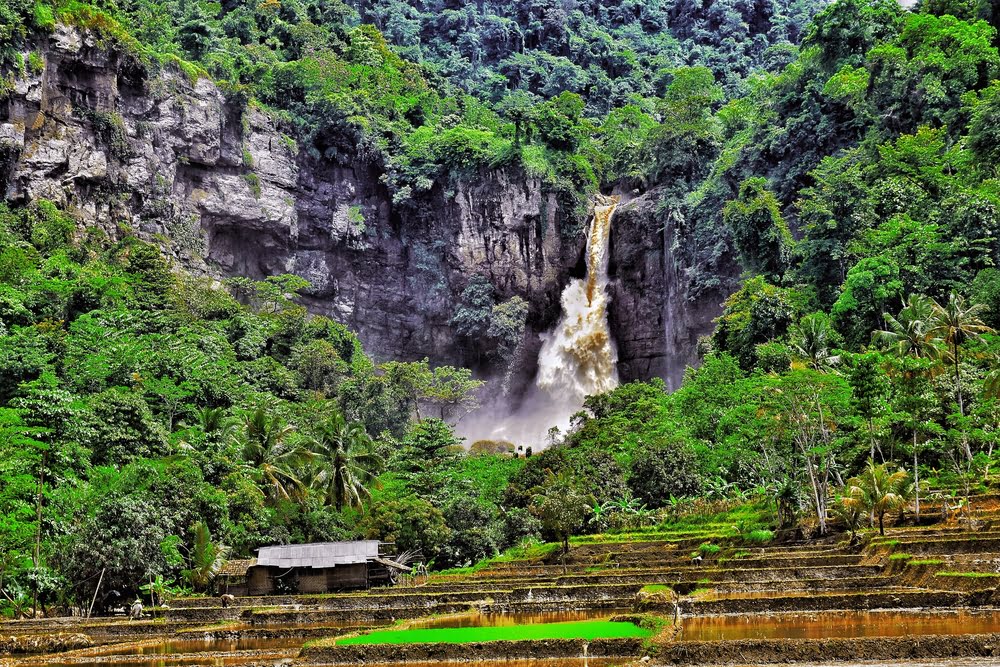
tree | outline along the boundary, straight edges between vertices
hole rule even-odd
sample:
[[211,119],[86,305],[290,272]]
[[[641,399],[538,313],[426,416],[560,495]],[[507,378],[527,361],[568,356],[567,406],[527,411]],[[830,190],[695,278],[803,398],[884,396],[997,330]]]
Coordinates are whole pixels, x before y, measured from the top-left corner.
[[363,499],[370,495],[365,485],[373,479],[379,462],[377,455],[372,452],[372,440],[360,422],[348,422],[339,412],[332,412],[327,419],[316,428],[306,445],[310,457],[320,465],[319,473],[312,479],[312,488],[320,492],[325,502],[332,502],[339,513],[345,505],[360,508]]
[[878,518],[880,534],[885,536],[884,521],[885,514],[904,506],[912,490],[911,478],[907,472],[901,469],[894,472],[889,471],[887,464],[877,465],[870,458],[863,473],[857,477],[848,480],[846,492],[841,502],[845,507],[861,510]]
[[829,319],[824,313],[815,313],[805,316],[789,329],[789,339],[791,348],[796,357],[813,370],[822,372],[840,363],[840,356],[833,354],[831,349],[835,333],[830,325]]
[[478,406],[477,392],[485,385],[483,381],[473,379],[471,370],[449,366],[439,366],[432,369],[428,359],[417,362],[388,362],[381,367],[391,382],[400,388],[408,398],[418,419],[422,419],[421,406],[437,412],[441,421],[453,418],[456,422],[465,414]]
[[148,405],[141,395],[125,388],[114,388],[92,396],[90,403],[91,415],[90,426],[93,430],[91,445],[92,451],[92,462],[96,465],[122,465],[139,458],[153,458],[166,455],[169,450],[166,431],[154,417]]
[[876,447],[875,419],[885,412],[885,403],[889,393],[889,384],[886,376],[881,367],[882,357],[876,351],[850,356],[846,375],[852,390],[853,403],[856,410],[866,423],[869,437],[870,459],[874,460]]
[[189,567],[181,573],[196,591],[203,591],[207,590],[224,565],[229,551],[228,547],[219,543],[213,542],[210,530],[206,523],[199,521],[192,528],[194,539],[189,558]]
[[981,304],[968,304],[963,297],[953,292],[949,296],[947,304],[943,306],[935,301],[932,303],[933,311],[931,333],[943,340],[948,349],[948,358],[954,370],[955,392],[960,417],[963,422],[960,427],[962,432],[962,443],[966,460],[971,462],[973,456],[964,422],[965,408],[962,386],[961,357],[961,345],[967,341],[993,331],[978,317],[985,307]]
[[908,416],[912,439],[913,468],[916,496],[916,512],[919,517],[919,484],[918,439],[925,423],[922,417],[929,403],[926,397],[926,384],[936,367],[941,354],[943,342],[939,335],[935,322],[935,302],[927,297],[919,295],[910,295],[897,319],[886,313],[884,317],[888,328],[873,333],[873,342],[886,348],[895,356],[895,363],[889,366],[896,381],[897,394],[902,404],[904,414]]
[[291,444],[290,439],[296,429],[276,414],[269,415],[262,406],[241,415],[241,428],[236,437],[236,443],[240,447],[244,463],[250,473],[265,490],[272,500],[281,499],[290,499],[301,495],[304,486],[294,473],[294,467],[303,460],[303,451],[298,447]]
[[800,458],[810,485],[810,499],[818,521],[820,534],[827,533],[827,508],[831,475],[837,477],[835,458],[838,452],[835,432],[849,405],[849,387],[843,379],[832,374],[824,374],[808,369],[801,369],[767,380],[763,388],[768,412],[772,417],[775,436],[791,442]]
[[633,456],[629,481],[629,486],[638,499],[652,508],[658,508],[666,505],[670,497],[684,497],[697,495],[702,486],[697,459],[687,446],[680,443],[639,449]]
[[787,224],[781,215],[780,206],[773,193],[769,192],[767,180],[756,176],[741,183],[738,197],[726,204],[723,212],[724,220],[731,231],[744,269],[753,274],[761,274],[773,281],[780,281],[789,265],[794,242]]
[[545,487],[537,487],[533,490],[531,510],[541,521],[543,529],[562,543],[562,562],[564,574],[566,570],[565,557],[569,550],[569,538],[583,528],[595,502],[593,497],[578,490],[572,477],[564,473],[557,476],[550,472]]
[[437,549],[449,539],[451,531],[445,520],[443,513],[426,500],[411,495],[399,499],[375,504],[360,522],[357,529],[369,539],[377,539],[394,543],[399,552],[410,551],[417,552],[428,558],[436,553]]
[[939,354],[942,342],[935,321],[935,301],[925,296],[913,294],[909,296],[904,307],[900,312],[898,318],[888,314],[883,315],[888,328],[873,333],[873,342],[893,351],[896,356],[906,356],[935,359]]

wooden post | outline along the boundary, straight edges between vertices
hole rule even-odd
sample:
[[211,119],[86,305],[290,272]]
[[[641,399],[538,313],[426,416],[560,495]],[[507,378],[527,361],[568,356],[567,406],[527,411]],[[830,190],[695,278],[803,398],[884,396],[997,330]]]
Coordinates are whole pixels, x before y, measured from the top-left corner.
[[102,568],[98,583],[93,596],[92,601],[88,609],[87,618],[91,618],[92,612],[100,587],[102,583],[106,568]]

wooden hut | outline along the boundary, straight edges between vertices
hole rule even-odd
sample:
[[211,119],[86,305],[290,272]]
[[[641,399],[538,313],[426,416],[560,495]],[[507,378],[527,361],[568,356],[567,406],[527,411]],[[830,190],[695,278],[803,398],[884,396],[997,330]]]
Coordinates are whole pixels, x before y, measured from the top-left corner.
[[216,588],[219,594],[230,594],[239,597],[248,595],[248,571],[258,563],[256,559],[228,560],[220,570],[216,579]]
[[263,547],[259,549],[255,564],[246,570],[247,595],[296,594],[313,594],[362,589],[375,585],[395,583],[398,574],[409,570],[380,553],[380,542],[375,540],[363,541],[333,542]]

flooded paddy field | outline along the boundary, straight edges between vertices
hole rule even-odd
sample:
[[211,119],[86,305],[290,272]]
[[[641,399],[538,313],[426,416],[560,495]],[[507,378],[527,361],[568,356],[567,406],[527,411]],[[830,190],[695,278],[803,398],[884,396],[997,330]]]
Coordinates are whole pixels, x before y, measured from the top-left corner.
[[[46,619],[0,623],[0,647],[8,637],[6,656],[0,652],[1,667],[185,667],[190,665],[314,667],[340,665],[410,665],[438,667],[450,662],[491,667],[613,667],[627,664],[747,667],[791,663],[804,667],[866,667],[885,664],[906,667],[983,667],[1000,664],[1000,595],[995,588],[998,553],[993,548],[994,531],[949,527],[912,529],[861,548],[842,543],[789,542],[762,546],[733,542],[694,558],[692,551],[702,538],[588,543],[571,548],[565,568],[556,556],[524,557],[461,573],[426,577],[403,586],[352,593],[239,598],[225,609],[217,597],[174,599],[161,618],[132,622],[122,618]],[[610,626],[613,620],[643,630],[636,636],[544,633],[544,626],[579,623]],[[412,633],[458,632],[462,641],[428,639],[424,642],[378,643],[377,636],[338,643],[338,638],[365,636],[369,631],[390,634],[400,631]]]
[[677,641],[702,641],[756,639],[821,639],[829,637],[849,638],[854,637],[888,637],[934,635],[982,634],[1000,632],[1000,610],[983,611],[959,610],[929,612],[921,611],[882,611],[860,612],[847,610],[821,613],[702,617],[683,619]]

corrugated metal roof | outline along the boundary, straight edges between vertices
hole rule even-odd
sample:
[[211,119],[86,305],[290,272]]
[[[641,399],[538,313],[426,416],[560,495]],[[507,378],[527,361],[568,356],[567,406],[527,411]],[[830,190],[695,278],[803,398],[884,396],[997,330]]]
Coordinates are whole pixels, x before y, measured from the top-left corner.
[[263,547],[258,550],[257,565],[266,566],[275,566],[283,568],[301,567],[310,568],[326,568],[340,565],[364,563],[378,557],[379,541],[375,540],[364,541],[334,542]]

